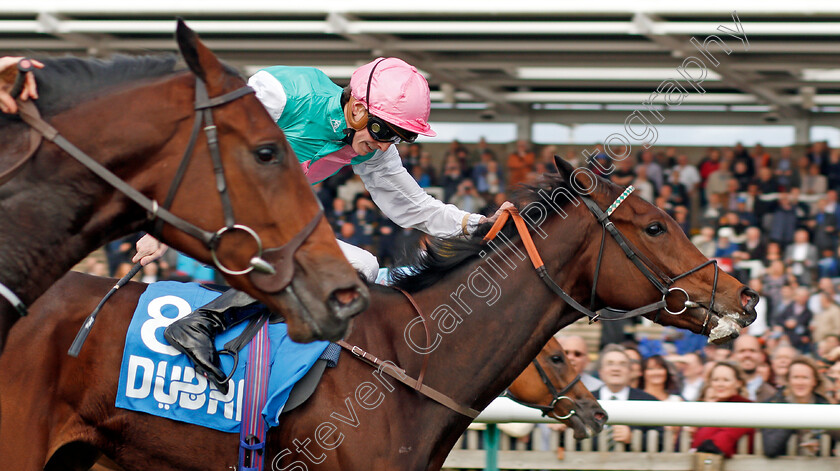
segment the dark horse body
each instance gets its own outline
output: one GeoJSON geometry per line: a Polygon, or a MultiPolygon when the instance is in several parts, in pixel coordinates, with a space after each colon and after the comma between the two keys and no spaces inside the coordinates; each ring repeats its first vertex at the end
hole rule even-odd
{"type": "MultiPolygon", "coordinates": [[[[61,356],[72,336],[62,324],[75,323],[98,301],[98,292],[112,281],[70,275],[37,303],[38,319],[13,333],[9,348],[18,360],[0,359],[0,398],[4,412],[0,428],[0,456],[13,456],[16,470],[40,469],[52,455],[55,469],[73,469],[66,460],[88,457],[87,466],[99,450],[125,469],[200,470],[232,466],[236,456],[237,436],[113,408],[122,348],[110,339],[124,335],[142,286],[134,283],[115,296],[102,314],[103,330],[113,334],[91,338],[92,345],[77,361],[61,356]],[[57,378],[52,394],[40,402],[32,394],[57,378]],[[28,372],[20,364],[44,364],[40,371],[28,372]],[[4,411],[15,403],[12,418],[4,411]]],[[[482,410],[523,371],[554,332],[581,317],[541,283],[527,259],[520,259],[507,247],[490,255],[506,276],[497,275],[481,256],[482,247],[473,241],[448,241],[430,250],[440,257],[400,284],[416,286],[415,301],[432,320],[430,347],[414,309],[402,294],[380,286],[372,288],[373,303],[346,341],[382,358],[392,361],[416,377],[422,366],[425,351],[429,357],[424,383],[443,392],[460,404],[482,410]]],[[[267,460],[276,469],[374,469],[437,470],[471,420],[384,376],[379,379],[368,365],[346,354],[336,369],[327,372],[314,396],[269,432],[267,460]]],[[[554,237],[536,243],[553,280],[579,300],[588,298],[598,251],[598,225],[585,206],[566,206],[570,219],[550,218],[541,228],[554,237]]],[[[666,272],[681,273],[705,260],[671,219],[642,199],[631,196],[612,218],[621,232],[666,272]],[[654,222],[668,229],[651,237],[645,230],[654,222]]],[[[607,243],[598,291],[598,303],[628,309],[656,301],[661,296],[612,243],[607,243]]],[[[734,278],[721,274],[710,316],[712,329],[724,324],[721,317],[747,325],[754,317],[754,300],[734,278]]],[[[683,279],[677,284],[694,299],[708,302],[714,275],[711,269],[683,279]]],[[[708,310],[698,306],[680,315],[659,314],[658,321],[703,332],[708,310]]],[[[621,189],[603,180],[591,197],[604,208],[617,198],[621,189]]],[[[563,185],[571,170],[561,164],[561,176],[548,179],[546,190],[563,185]]]]}
{"type": "MultiPolygon", "coordinates": [[[[119,58],[111,62],[67,58],[44,60],[46,68],[36,72],[42,97],[36,102],[44,119],[70,141],[144,195],[163,204],[184,153],[195,121],[196,77],[202,78],[212,99],[246,86],[241,77],[221,64],[189,28],[179,22],[178,42],[190,70],[174,71],[175,57],[119,58]]],[[[0,186],[0,280],[28,305],[84,257],[107,242],[140,230],[151,231],[156,222],[140,207],[46,139],[31,158],[9,181],[0,186]]],[[[321,212],[287,140],[254,95],[250,93],[212,109],[226,182],[235,222],[253,228],[266,248],[282,247],[321,212]]],[[[329,225],[321,219],[296,255],[297,272],[289,291],[259,289],[249,276],[227,276],[229,284],[256,297],[288,318],[291,336],[299,341],[342,337],[351,316],[364,308],[365,289],[338,247],[329,225]]],[[[170,211],[211,234],[226,226],[221,199],[203,130],[170,211]]],[[[24,158],[35,131],[14,116],[0,114],[0,173],[24,158]]],[[[246,267],[257,249],[253,239],[236,230],[220,243],[218,255],[228,267],[246,267]]],[[[211,251],[201,242],[167,224],[160,233],[164,242],[206,263],[212,263],[211,251]]],[[[0,348],[19,314],[0,297],[0,348]]]]}

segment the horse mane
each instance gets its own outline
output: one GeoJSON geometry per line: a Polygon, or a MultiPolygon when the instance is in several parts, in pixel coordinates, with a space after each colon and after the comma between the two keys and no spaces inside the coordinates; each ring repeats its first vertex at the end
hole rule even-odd
{"type": "MultiPolygon", "coordinates": [[[[432,285],[453,270],[479,256],[482,251],[488,251],[488,246],[481,241],[492,227],[493,223],[483,223],[468,239],[460,236],[445,238],[431,238],[425,251],[419,251],[412,256],[406,269],[392,270],[390,276],[392,285],[408,292],[417,292],[432,285]]],[[[574,195],[579,195],[566,178],[556,173],[547,173],[538,178],[532,185],[523,185],[512,195],[511,202],[520,210],[532,202],[543,200],[539,192],[542,191],[550,195],[555,190],[562,187],[574,195]]],[[[512,220],[508,220],[501,232],[511,240],[518,235],[512,220]]],[[[609,184],[606,180],[599,178],[596,192],[603,191],[602,187],[609,184]]],[[[556,203],[562,208],[570,203],[569,198],[560,198],[556,203]]],[[[549,219],[555,215],[556,211],[549,211],[549,219]]]]}
{"type": "MultiPolygon", "coordinates": [[[[70,56],[55,58],[36,58],[46,66],[34,71],[38,89],[39,98],[35,101],[41,114],[45,116],[51,116],[67,110],[82,102],[103,94],[116,87],[131,82],[159,77],[175,72],[177,57],[173,54],[138,56],[116,55],[106,60],[95,58],[82,58],[70,56]]],[[[16,115],[0,115],[0,126],[3,121],[20,121],[16,115]]]]}

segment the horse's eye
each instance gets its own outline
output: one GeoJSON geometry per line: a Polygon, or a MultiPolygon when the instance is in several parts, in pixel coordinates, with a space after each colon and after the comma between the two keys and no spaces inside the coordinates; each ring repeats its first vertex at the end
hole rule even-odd
{"type": "Polygon", "coordinates": [[[258,162],[265,164],[271,163],[275,163],[279,162],[278,157],[279,151],[277,146],[272,144],[268,145],[261,146],[254,151],[254,155],[258,162]]]}
{"type": "Polygon", "coordinates": [[[559,355],[554,355],[549,359],[554,363],[560,364],[564,363],[564,359],[563,356],[559,355]]]}
{"type": "Polygon", "coordinates": [[[664,225],[658,222],[654,222],[645,228],[645,232],[650,236],[658,236],[664,234],[666,230],[664,225]]]}

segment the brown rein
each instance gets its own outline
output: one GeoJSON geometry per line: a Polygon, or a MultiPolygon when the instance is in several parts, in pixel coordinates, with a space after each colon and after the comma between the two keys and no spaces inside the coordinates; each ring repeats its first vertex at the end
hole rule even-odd
{"type": "MultiPolygon", "coordinates": [[[[475,419],[480,412],[472,408],[459,404],[448,396],[424,384],[423,380],[428,362],[428,355],[424,355],[424,360],[417,380],[406,374],[405,370],[386,360],[382,360],[355,345],[352,345],[340,339],[337,344],[350,352],[356,357],[374,368],[387,374],[432,400],[462,415],[475,419]]],[[[422,320],[426,331],[427,347],[430,343],[431,338],[427,319],[411,295],[402,289],[398,289],[409,301],[422,320]]]]}

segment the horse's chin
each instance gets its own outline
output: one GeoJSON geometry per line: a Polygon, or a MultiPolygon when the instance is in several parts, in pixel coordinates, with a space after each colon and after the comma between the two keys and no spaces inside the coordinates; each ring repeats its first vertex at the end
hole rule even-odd
{"type": "Polygon", "coordinates": [[[294,341],[300,343],[308,343],[313,341],[322,340],[336,341],[344,337],[349,329],[350,319],[339,319],[332,316],[326,304],[310,301],[306,292],[295,289],[294,283],[283,291],[281,304],[285,307],[282,311],[286,319],[289,337],[294,341]]]}
{"type": "Polygon", "coordinates": [[[741,324],[737,320],[736,316],[729,314],[721,316],[712,312],[710,323],[711,324],[708,339],[709,343],[718,345],[730,342],[739,336],[742,328],[741,324]]]}
{"type": "Polygon", "coordinates": [[[568,426],[570,426],[574,432],[574,437],[576,440],[580,440],[594,436],[598,432],[593,430],[585,424],[583,420],[576,414],[573,414],[570,418],[566,420],[568,426]]]}

